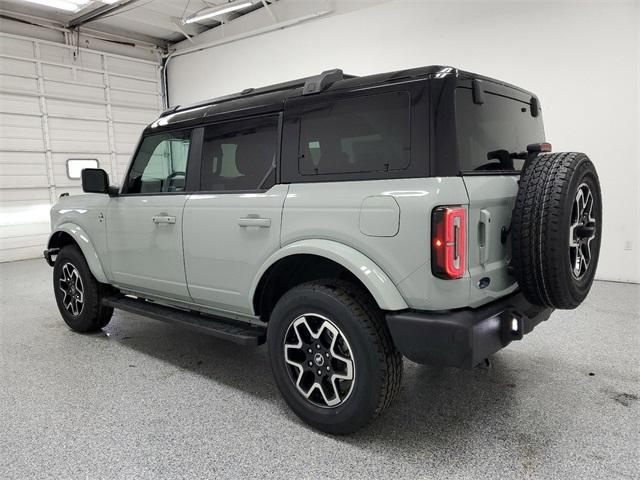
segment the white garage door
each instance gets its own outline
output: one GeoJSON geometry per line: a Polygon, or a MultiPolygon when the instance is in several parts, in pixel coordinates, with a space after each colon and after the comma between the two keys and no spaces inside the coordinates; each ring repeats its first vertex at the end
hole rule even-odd
{"type": "Polygon", "coordinates": [[[121,180],[143,127],[157,117],[162,107],[160,72],[159,63],[108,54],[10,35],[0,33],[0,262],[41,256],[49,233],[49,207],[61,193],[80,194],[80,180],[69,177],[68,162],[77,159],[95,159],[116,183],[121,180]]]}

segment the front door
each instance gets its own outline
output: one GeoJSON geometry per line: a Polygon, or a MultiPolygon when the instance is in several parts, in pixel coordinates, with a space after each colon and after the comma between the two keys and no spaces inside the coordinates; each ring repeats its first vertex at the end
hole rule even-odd
{"type": "Polygon", "coordinates": [[[186,173],[192,133],[190,129],[147,135],[142,142],[126,178],[120,195],[111,199],[107,214],[107,241],[111,271],[114,283],[120,287],[137,292],[173,299],[189,300],[185,277],[182,238],[183,210],[186,200],[186,173]]]}
{"type": "Polygon", "coordinates": [[[249,291],[257,270],[280,246],[281,213],[289,185],[275,185],[278,138],[278,115],[265,116],[205,126],[202,150],[200,192],[194,193],[187,199],[184,216],[184,241],[185,263],[189,292],[196,303],[223,310],[241,313],[251,313],[252,309],[249,291]]]}

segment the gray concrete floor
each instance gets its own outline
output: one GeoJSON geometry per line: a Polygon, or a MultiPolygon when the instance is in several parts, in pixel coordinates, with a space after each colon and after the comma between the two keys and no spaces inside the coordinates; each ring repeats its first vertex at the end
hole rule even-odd
{"type": "Polygon", "coordinates": [[[575,311],[558,312],[525,339],[494,355],[492,368],[469,371],[425,367],[406,361],[402,393],[393,407],[375,423],[350,437],[333,437],[315,432],[297,420],[280,398],[269,371],[266,348],[243,348],[155,321],[117,312],[103,333],[84,335],[71,332],[58,315],[51,289],[51,269],[40,260],[0,264],[0,478],[151,478],[531,478],[639,478],[639,368],[640,286],[597,282],[585,304],[575,311]]]}

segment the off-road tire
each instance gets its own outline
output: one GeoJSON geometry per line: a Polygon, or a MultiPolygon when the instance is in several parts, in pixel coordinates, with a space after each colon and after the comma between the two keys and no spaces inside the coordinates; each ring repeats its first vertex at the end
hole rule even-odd
{"type": "Polygon", "coordinates": [[[560,309],[574,309],[585,299],[592,285],[598,262],[602,228],[602,215],[601,192],[597,173],[593,164],[585,154],[574,152],[540,154],[526,162],[519,183],[519,188],[513,212],[511,230],[512,270],[524,295],[532,304],[560,309]],[[571,257],[576,248],[570,248],[575,227],[571,228],[575,202],[580,189],[593,195],[591,214],[594,219],[594,235],[584,248],[590,248],[590,257],[588,265],[578,277],[574,273],[574,264],[571,257]]]}
{"type": "Polygon", "coordinates": [[[381,414],[392,402],[399,392],[402,375],[402,356],[395,348],[382,312],[367,292],[347,282],[334,280],[324,280],[305,283],[294,287],[280,298],[270,317],[267,336],[272,371],[279,389],[288,405],[300,418],[313,427],[330,434],[347,434],[357,430],[381,414]],[[285,337],[289,327],[296,318],[309,313],[327,317],[343,332],[350,345],[355,365],[355,372],[352,390],[342,404],[331,408],[323,408],[313,404],[299,392],[291,378],[285,359],[284,347],[285,337]]]}
{"type": "Polygon", "coordinates": [[[107,325],[112,317],[113,308],[102,305],[101,300],[109,291],[110,287],[97,281],[91,272],[84,256],[79,248],[74,245],[68,245],[63,247],[57,255],[53,270],[53,284],[56,301],[60,312],[65,322],[72,330],[84,333],[98,331],[107,325]],[[78,272],[83,289],[83,305],[76,316],[64,305],[65,294],[60,287],[60,280],[63,275],[63,269],[66,265],[71,265],[78,272]]]}

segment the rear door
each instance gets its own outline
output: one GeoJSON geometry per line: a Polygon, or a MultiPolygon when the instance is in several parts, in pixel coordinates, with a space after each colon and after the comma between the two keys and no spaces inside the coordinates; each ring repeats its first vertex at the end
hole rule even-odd
{"type": "Polygon", "coordinates": [[[249,292],[256,272],[269,256],[279,249],[282,209],[289,185],[275,185],[277,157],[279,153],[279,115],[268,115],[212,124],[204,127],[200,173],[200,190],[189,197],[185,205],[184,222],[184,258],[189,292],[195,302],[220,310],[251,314],[252,308],[249,292]]]}
{"type": "Polygon", "coordinates": [[[469,198],[468,239],[468,267],[472,282],[470,300],[471,305],[483,304],[487,299],[503,295],[516,287],[516,280],[507,271],[510,254],[508,231],[511,221],[511,215],[518,189],[519,173],[524,163],[524,159],[514,158],[516,153],[525,152],[528,144],[544,142],[544,134],[541,115],[532,116],[529,100],[521,92],[483,81],[484,91],[481,103],[474,100],[472,89],[460,86],[456,88],[455,96],[458,151],[463,178],[469,198]]]}

